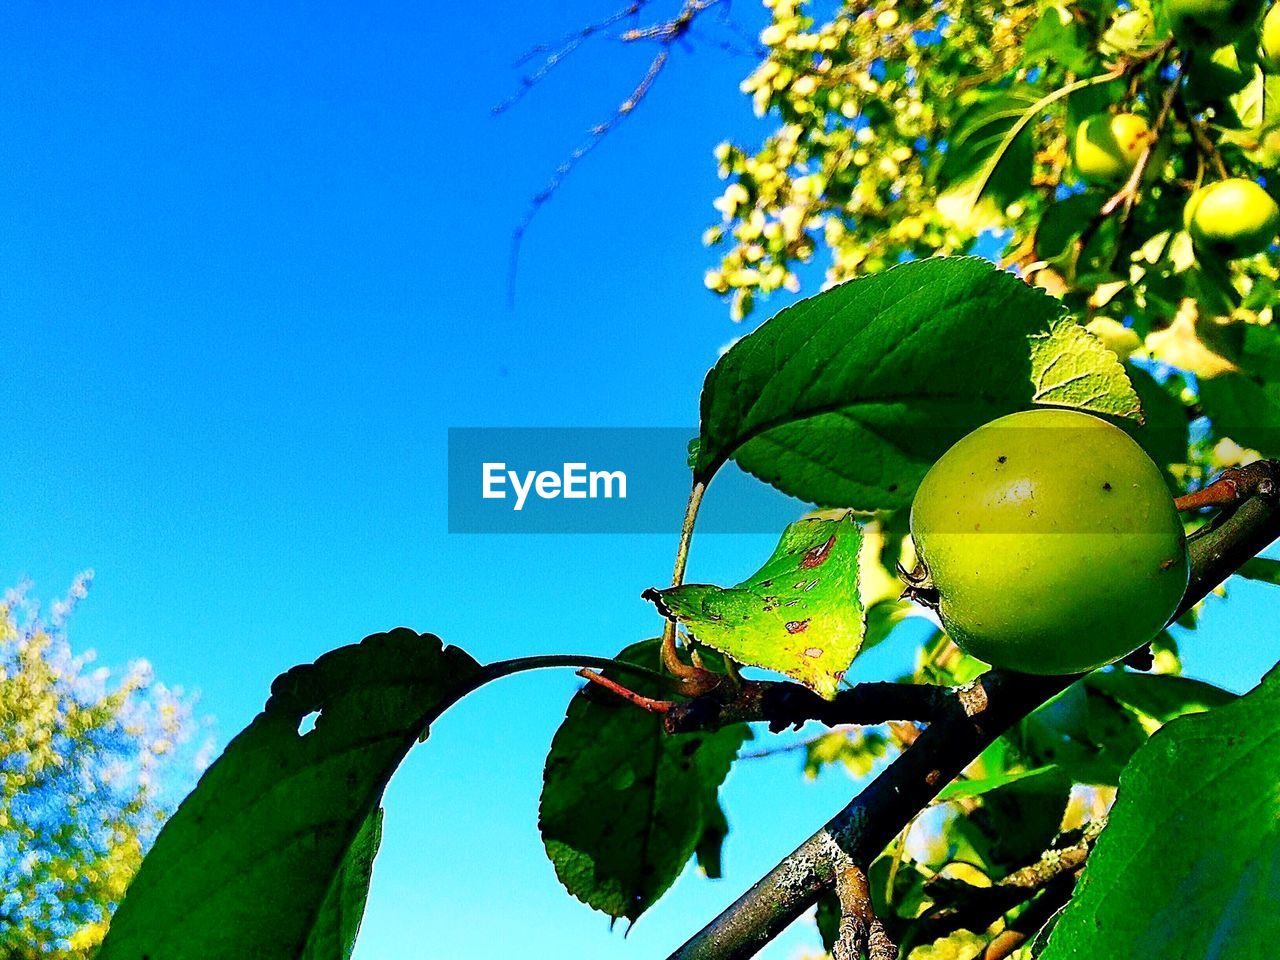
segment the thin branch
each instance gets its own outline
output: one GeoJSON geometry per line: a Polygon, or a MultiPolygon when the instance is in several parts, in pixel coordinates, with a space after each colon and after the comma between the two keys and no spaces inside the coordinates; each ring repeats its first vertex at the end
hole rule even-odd
{"type": "Polygon", "coordinates": [[[597,672],[585,668],[577,671],[579,676],[606,689],[630,703],[648,712],[656,714],[666,714],[675,705],[673,701],[658,700],[636,693],[623,685],[597,672]]]}
{"type": "MultiPolygon", "coordinates": [[[[961,929],[984,931],[1011,909],[1033,898],[1041,891],[1065,876],[1072,882],[1082,868],[1105,821],[1098,821],[1090,824],[1069,843],[1046,850],[1038,860],[1015,871],[988,888],[959,884],[950,904],[927,913],[915,922],[920,925],[913,930],[913,941],[921,943],[931,942],[961,929]]],[[[941,886],[944,881],[939,876],[926,881],[926,888],[941,886]]]]}
{"type": "Polygon", "coordinates": [[[548,53],[536,70],[521,77],[517,89],[503,101],[492,108],[490,113],[497,115],[505,112],[517,103],[553,69],[560,64],[575,50],[593,36],[625,18],[638,14],[648,0],[636,0],[632,3],[599,21],[584,26],[566,36],[554,50],[547,44],[537,44],[516,61],[516,66],[524,65],[540,53],[548,53]]]}
{"type": "Polygon", "coordinates": [[[1117,239],[1113,249],[1112,266],[1118,255],[1122,241],[1127,231],[1133,208],[1137,200],[1142,181],[1157,148],[1158,142],[1178,95],[1191,54],[1187,53],[1180,62],[1165,91],[1161,106],[1151,129],[1151,135],[1125,186],[1103,206],[1098,215],[1105,218],[1110,215],[1118,206],[1122,205],[1117,239]]]}
{"type": "Polygon", "coordinates": [[[723,685],[708,693],[675,704],[666,716],[665,725],[670,734],[717,729],[728,724],[743,722],[766,722],[774,733],[814,720],[830,727],[878,725],[893,720],[932,721],[979,708],[984,696],[973,687],[951,688],[937,685],[884,682],[867,682],[839,692],[830,702],[797,683],[773,681],[747,681],[735,690],[723,685]]]}
{"type": "MultiPolygon", "coordinates": [[[[672,587],[680,586],[683,582],[694,528],[706,486],[702,481],[695,481],[691,489],[683,519],[673,567],[672,587]]],[[[678,655],[676,644],[676,620],[672,617],[667,617],[662,637],[662,657],[664,666],[674,675],[683,679],[695,681],[701,680],[704,672],[696,664],[692,667],[685,664],[678,655]]]]}
{"type": "Polygon", "coordinates": [[[895,960],[898,953],[897,947],[889,937],[881,921],[875,914],[866,875],[861,867],[851,863],[838,873],[835,884],[841,908],[841,917],[838,936],[832,950],[833,960],[859,960],[865,954],[869,960],[895,960]]]}
{"type": "MultiPolygon", "coordinates": [[[[607,118],[590,129],[587,138],[559,165],[546,185],[533,196],[522,219],[513,231],[508,272],[508,306],[514,303],[520,252],[523,238],[536,215],[554,195],[579,162],[639,106],[669,62],[672,45],[685,38],[699,15],[727,0],[685,0],[680,10],[672,18],[641,28],[624,31],[618,39],[625,43],[652,41],[658,43],[658,50],[632,91],[607,118]]],[[[606,27],[639,10],[649,0],[639,0],[603,21],[567,38],[564,46],[549,56],[540,69],[522,80],[522,86],[506,101],[494,108],[494,113],[501,113],[519,100],[556,65],[588,38],[606,27]]]]}
{"type": "MultiPolygon", "coordinates": [[[[967,713],[957,702],[839,813],[674,954],[671,960],[747,960],[776,936],[834,884],[837,872],[849,863],[869,863],[941,789],[1009,727],[1080,677],[1037,677],[991,669],[969,688],[970,704],[982,700],[981,708],[967,713]]],[[[1190,609],[1238,568],[1280,536],[1280,461],[1261,461],[1251,488],[1241,489],[1242,501],[1189,543],[1192,580],[1174,618],[1190,609]]]]}
{"type": "Polygon", "coordinates": [[[1193,115],[1183,96],[1179,93],[1174,108],[1179,117],[1191,132],[1197,150],[1201,157],[1213,164],[1221,179],[1228,179],[1231,175],[1221,154],[1205,130],[1204,124],[1193,115]]]}

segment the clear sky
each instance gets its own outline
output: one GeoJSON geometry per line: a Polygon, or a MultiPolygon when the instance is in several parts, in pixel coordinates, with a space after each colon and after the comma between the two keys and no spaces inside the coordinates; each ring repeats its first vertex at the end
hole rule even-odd
{"type": "MultiPolygon", "coordinates": [[[[763,128],[736,87],[752,61],[718,48],[731,32],[697,32],[635,115],[586,160],[528,231],[513,311],[505,303],[510,231],[555,166],[625,94],[653,53],[601,39],[586,45],[509,115],[490,117],[521,76],[511,65],[532,44],[555,39],[615,8],[598,0],[551,4],[334,3],[44,4],[15,0],[0,7],[0,314],[3,327],[0,434],[0,584],[28,576],[51,598],[88,566],[98,575],[70,624],[71,642],[115,666],[145,656],[165,682],[198,691],[222,742],[253,717],[278,671],[396,624],[436,632],[483,660],[562,650],[608,655],[659,626],[639,591],[668,575],[674,535],[447,535],[444,445],[448,426],[691,426],[702,378],[721,346],[741,332],[700,282],[710,257],[698,237],[715,216],[714,143],[729,135],[754,142],[763,128]]],[[[526,957],[663,957],[849,799],[853,785],[840,774],[804,784],[795,756],[740,764],[725,789],[731,824],[723,882],[687,876],[627,937],[561,891],[535,830],[542,758],[576,680],[565,674],[510,679],[454,709],[395,779],[359,960],[487,956],[518,940],[526,957]]],[[[1244,690],[1273,662],[1261,635],[1276,606],[1247,584],[1184,647],[1189,672],[1244,690]]],[[[694,543],[692,579],[729,582],[751,571],[775,538],[721,535],[694,543]]],[[[890,675],[909,666],[913,638],[904,634],[858,663],[861,677],[890,675]]],[[[811,938],[801,929],[763,954],[781,960],[811,938]]],[[[739,0],[732,14],[753,33],[763,11],[739,0]]]]}

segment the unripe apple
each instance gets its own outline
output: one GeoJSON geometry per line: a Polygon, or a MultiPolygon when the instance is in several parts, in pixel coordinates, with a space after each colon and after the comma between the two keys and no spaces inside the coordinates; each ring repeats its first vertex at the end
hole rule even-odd
{"type": "Polygon", "coordinates": [[[1176,42],[1186,48],[1215,48],[1239,39],[1256,26],[1262,9],[1262,0],[1167,0],[1165,8],[1176,42]]]}
{"type": "Polygon", "coordinates": [[[1149,143],[1154,139],[1145,117],[1132,113],[1118,113],[1113,115],[1099,114],[1084,120],[1077,128],[1074,143],[1074,158],[1077,171],[1085,179],[1100,182],[1116,182],[1125,180],[1130,174],[1149,143]]]}
{"type": "Polygon", "coordinates": [[[1154,25],[1151,14],[1147,10],[1132,9],[1118,14],[1100,39],[1099,48],[1104,54],[1133,54],[1143,50],[1155,42],[1154,25]]]}
{"type": "Polygon", "coordinates": [[[1266,69],[1271,72],[1280,71],[1280,3],[1273,3],[1263,20],[1261,35],[1260,53],[1262,61],[1266,69]]]}
{"type": "Polygon", "coordinates": [[[910,529],[929,584],[936,592],[939,616],[950,637],[966,652],[995,666],[1028,673],[1066,674],[1090,670],[1118,659],[1154,638],[1176,611],[1188,584],[1189,568],[1182,523],[1160,470],[1126,432],[1096,417],[1076,411],[1043,408],[1005,416],[972,432],[947,451],[928,472],[913,501],[910,529]]]}
{"type": "Polygon", "coordinates": [[[1232,259],[1256,254],[1267,248],[1280,230],[1280,207],[1267,191],[1251,180],[1232,178],[1203,186],[1192,193],[1184,208],[1184,224],[1198,250],[1214,254],[1224,259],[1232,259]]]}

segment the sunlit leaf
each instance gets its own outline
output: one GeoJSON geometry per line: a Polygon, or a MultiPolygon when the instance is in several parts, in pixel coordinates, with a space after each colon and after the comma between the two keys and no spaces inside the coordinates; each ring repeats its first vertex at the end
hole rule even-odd
{"type": "Polygon", "coordinates": [[[838,286],[785,310],[733,346],[708,375],[703,391],[701,435],[695,475],[706,481],[731,456],[747,471],[799,498],[821,504],[869,509],[907,505],[925,471],[951,444],[981,424],[1036,403],[1061,404],[1118,417],[1139,417],[1140,403],[1116,356],[1075,324],[1062,318],[1062,304],[981,259],[953,258],[920,261],[838,286]]]}
{"type": "Polygon", "coordinates": [[[1276,786],[1280,781],[1280,670],[1273,670],[1257,689],[1237,701],[1202,714],[1174,720],[1153,736],[1122,776],[1117,801],[1091,855],[1082,880],[1050,938],[1042,960],[1124,956],[1128,960],[1167,960],[1171,957],[1229,957],[1233,960],[1262,960],[1273,957],[1280,938],[1280,803],[1276,786]]]}
{"type": "Polygon", "coordinates": [[[862,643],[864,621],[858,586],[859,527],[849,516],[841,520],[806,519],[788,526],[771,558],[752,577],[731,588],[693,583],[644,594],[656,603],[663,614],[682,624],[696,640],[741,663],[781,672],[831,699],[862,643]]]}

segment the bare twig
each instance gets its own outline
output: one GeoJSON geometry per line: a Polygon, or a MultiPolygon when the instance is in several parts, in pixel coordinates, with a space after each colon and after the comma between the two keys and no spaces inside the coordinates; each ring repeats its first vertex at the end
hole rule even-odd
{"type": "Polygon", "coordinates": [[[527,63],[539,54],[547,53],[542,62],[536,70],[521,77],[517,89],[505,100],[493,107],[491,111],[495,115],[503,113],[518,102],[570,54],[593,36],[622,20],[638,14],[649,0],[634,0],[628,5],[599,21],[588,24],[569,34],[553,49],[547,44],[537,44],[516,61],[516,66],[527,63]]]}
{"type": "Polygon", "coordinates": [[[1237,503],[1246,497],[1261,493],[1269,495],[1275,493],[1276,480],[1268,466],[1269,461],[1259,461],[1254,463],[1226,470],[1205,487],[1176,499],[1175,506],[1180,511],[1195,510],[1213,506],[1227,506],[1237,503]]]}
{"type": "MultiPolygon", "coordinates": [[[[617,38],[624,43],[655,41],[658,48],[639,81],[609,116],[589,129],[587,138],[561,162],[546,185],[532,197],[524,216],[512,233],[508,277],[508,303],[513,304],[522,240],[533,220],[541,209],[553,196],[578,164],[639,106],[669,62],[672,45],[686,37],[699,15],[727,0],[685,0],[680,9],[672,18],[645,27],[629,29],[617,38]]],[[[493,113],[501,113],[517,102],[555,66],[587,39],[622,19],[639,11],[649,0],[637,0],[599,23],[590,25],[567,38],[560,48],[550,54],[539,69],[521,79],[520,87],[512,96],[494,108],[493,113]]]]}
{"type": "Polygon", "coordinates": [[[966,702],[974,709],[980,697],[969,687],[955,689],[936,685],[883,682],[861,683],[838,693],[833,700],[826,700],[799,684],[773,681],[747,681],[735,690],[724,685],[704,695],[676,703],[666,716],[665,726],[670,733],[717,729],[729,723],[763,721],[775,732],[814,721],[833,727],[845,725],[875,725],[894,720],[928,721],[964,712],[966,702]]]}
{"type": "Polygon", "coordinates": [[[666,714],[675,704],[671,701],[658,700],[644,696],[605,676],[592,670],[583,668],[577,671],[578,675],[592,683],[596,684],[611,692],[630,703],[648,712],[656,714],[666,714]]]}
{"type": "Polygon", "coordinates": [[[838,937],[832,949],[833,960],[860,960],[865,951],[868,960],[895,960],[898,951],[874,911],[866,874],[860,866],[850,864],[837,874],[835,885],[841,908],[841,917],[838,937]]]}
{"type": "MultiPolygon", "coordinates": [[[[817,900],[849,862],[865,863],[873,859],[936,794],[1007,728],[1080,677],[1033,677],[992,669],[969,688],[969,702],[982,707],[966,713],[957,702],[839,813],[673,955],[671,960],[747,960],[817,900]]],[[[1175,618],[1192,607],[1248,560],[1280,536],[1280,503],[1276,492],[1280,474],[1280,461],[1260,461],[1251,487],[1242,490],[1242,500],[1190,543],[1191,581],[1175,618]]],[[[666,716],[669,723],[679,706],[666,716]]]]}

